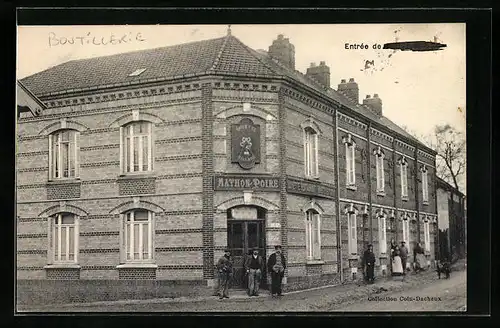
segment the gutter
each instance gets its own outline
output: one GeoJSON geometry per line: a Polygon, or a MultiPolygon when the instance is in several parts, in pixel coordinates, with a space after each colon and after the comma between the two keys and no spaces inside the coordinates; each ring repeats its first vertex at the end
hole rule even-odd
{"type": "Polygon", "coordinates": [[[339,171],[339,167],[338,136],[338,130],[337,109],[335,108],[333,113],[334,133],[334,152],[336,160],[335,166],[334,175],[336,182],[336,231],[337,253],[337,261],[338,263],[337,270],[340,275],[340,280],[341,284],[344,283],[343,268],[342,248],[341,231],[341,226],[340,222],[341,218],[340,203],[340,192],[339,171]]]}

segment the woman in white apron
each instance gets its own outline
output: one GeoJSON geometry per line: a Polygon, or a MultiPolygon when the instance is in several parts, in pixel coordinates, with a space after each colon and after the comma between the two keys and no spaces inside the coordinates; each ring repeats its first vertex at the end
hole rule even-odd
{"type": "Polygon", "coordinates": [[[401,258],[399,255],[399,249],[396,249],[392,260],[392,276],[402,276],[404,272],[403,271],[402,263],[401,258]]]}

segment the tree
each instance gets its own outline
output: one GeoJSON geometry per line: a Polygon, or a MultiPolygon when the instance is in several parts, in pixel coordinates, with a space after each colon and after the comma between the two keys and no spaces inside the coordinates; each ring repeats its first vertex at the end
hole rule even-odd
{"type": "Polygon", "coordinates": [[[444,124],[435,126],[433,135],[422,135],[416,133],[404,125],[403,128],[421,142],[437,152],[436,161],[436,175],[440,178],[452,185],[459,191],[465,190],[466,158],[466,142],[464,134],[448,124],[444,124]]]}

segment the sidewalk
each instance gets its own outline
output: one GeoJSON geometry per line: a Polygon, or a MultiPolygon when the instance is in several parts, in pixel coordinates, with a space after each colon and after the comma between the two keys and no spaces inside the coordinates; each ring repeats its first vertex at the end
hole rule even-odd
{"type": "MultiPolygon", "coordinates": [[[[284,299],[298,299],[307,308],[311,311],[321,311],[321,308],[330,307],[340,304],[345,305],[370,295],[403,290],[412,288],[417,285],[426,284],[437,279],[436,272],[432,270],[418,274],[408,274],[403,281],[398,280],[394,280],[390,277],[377,279],[375,283],[370,285],[364,284],[348,283],[340,285],[319,287],[311,289],[290,292],[282,294],[284,299]]],[[[215,296],[184,297],[138,300],[126,300],[63,304],[55,306],[62,312],[77,308],[83,309],[87,307],[90,308],[123,305],[137,305],[179,303],[191,303],[212,301],[227,302],[251,302],[259,299],[264,300],[271,299],[269,292],[263,289],[258,297],[249,297],[244,290],[230,290],[230,299],[226,300],[220,300],[215,296]]],[[[24,306],[18,306],[17,311],[36,312],[43,312],[55,307],[53,306],[38,306],[34,307],[24,306]]]]}

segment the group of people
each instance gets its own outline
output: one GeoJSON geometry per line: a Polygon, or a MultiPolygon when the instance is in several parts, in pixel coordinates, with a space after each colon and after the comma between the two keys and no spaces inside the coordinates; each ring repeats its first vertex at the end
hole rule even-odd
{"type": "MultiPolygon", "coordinates": [[[[409,268],[407,268],[408,258],[408,249],[404,240],[398,245],[394,239],[391,239],[390,250],[391,276],[404,276],[409,268]]],[[[373,252],[373,247],[370,243],[364,253],[362,265],[365,279],[369,284],[374,282],[375,255],[373,252]]],[[[424,250],[419,242],[417,243],[413,251],[413,260],[415,273],[418,273],[426,269],[424,250]]]]}
{"type": "MultiPolygon", "coordinates": [[[[261,280],[264,272],[264,260],[260,254],[258,249],[253,249],[251,256],[246,257],[244,265],[245,273],[247,277],[248,287],[247,292],[249,296],[258,296],[259,294],[261,280]]],[[[271,254],[267,262],[267,267],[271,275],[271,296],[282,296],[282,281],[286,267],[286,260],[280,245],[275,245],[275,252],[271,254]]],[[[228,291],[230,281],[233,276],[233,263],[230,250],[226,247],[225,253],[218,261],[217,266],[219,282],[217,294],[220,299],[229,298],[228,291]]]]}

